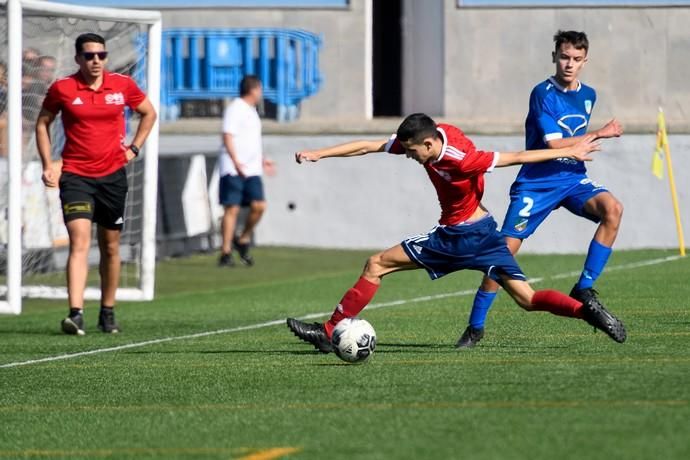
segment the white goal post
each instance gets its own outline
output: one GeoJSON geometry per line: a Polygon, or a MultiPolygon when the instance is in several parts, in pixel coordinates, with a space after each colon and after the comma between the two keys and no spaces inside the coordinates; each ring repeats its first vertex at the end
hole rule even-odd
{"type": "MultiPolygon", "coordinates": [[[[0,0],[0,7],[6,8],[7,80],[7,149],[6,168],[8,175],[6,198],[7,226],[3,243],[6,248],[4,281],[0,287],[0,314],[20,314],[22,306],[22,297],[67,298],[66,287],[23,283],[23,232],[29,231],[23,227],[23,205],[22,184],[24,171],[22,157],[27,135],[22,110],[22,92],[24,36],[23,23],[25,16],[38,15],[54,18],[68,18],[76,20],[107,21],[137,24],[145,29],[146,69],[146,94],[158,112],[160,106],[161,13],[157,11],[130,10],[110,8],[87,7],[35,0],[0,0]]],[[[156,251],[156,225],[159,134],[157,122],[142,150],[143,180],[141,195],[141,242],[136,254],[138,261],[137,286],[119,288],[117,294],[118,300],[152,300],[154,295],[156,251]]],[[[85,294],[87,299],[98,299],[101,291],[95,287],[87,287],[85,294]]],[[[75,37],[62,37],[74,42],[75,37]]]]}

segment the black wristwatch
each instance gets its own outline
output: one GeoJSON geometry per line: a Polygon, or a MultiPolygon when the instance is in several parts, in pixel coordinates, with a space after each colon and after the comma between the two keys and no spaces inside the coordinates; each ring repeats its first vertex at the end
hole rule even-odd
{"type": "Polygon", "coordinates": [[[129,146],[129,149],[137,156],[139,155],[140,151],[139,147],[137,147],[137,146],[133,144],[129,146]]]}

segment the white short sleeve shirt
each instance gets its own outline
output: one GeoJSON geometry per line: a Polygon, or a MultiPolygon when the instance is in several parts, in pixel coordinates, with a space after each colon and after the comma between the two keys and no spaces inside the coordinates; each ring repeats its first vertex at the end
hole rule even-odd
{"type": "MultiPolygon", "coordinates": [[[[261,122],[256,109],[239,97],[231,102],[225,109],[223,119],[223,133],[231,133],[235,153],[246,177],[253,176],[261,176],[263,169],[262,146],[262,133],[261,122]]],[[[223,143],[220,150],[219,163],[219,172],[221,177],[227,175],[238,175],[237,171],[223,143]]]]}

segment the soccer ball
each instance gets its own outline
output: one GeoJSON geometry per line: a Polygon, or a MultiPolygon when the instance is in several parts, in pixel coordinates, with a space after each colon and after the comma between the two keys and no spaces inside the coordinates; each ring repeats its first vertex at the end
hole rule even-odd
{"type": "Polygon", "coordinates": [[[332,344],[336,355],[343,360],[350,363],[360,363],[366,361],[374,352],[376,345],[376,334],[370,323],[365,320],[357,318],[346,318],[338,323],[334,329],[332,335],[332,344]]]}

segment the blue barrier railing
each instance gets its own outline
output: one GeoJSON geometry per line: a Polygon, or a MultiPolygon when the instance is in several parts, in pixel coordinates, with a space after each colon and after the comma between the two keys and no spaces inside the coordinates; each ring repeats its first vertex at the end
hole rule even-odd
{"type": "Polygon", "coordinates": [[[320,36],[304,30],[251,28],[247,29],[168,29],[163,31],[163,42],[161,72],[161,116],[165,121],[179,118],[181,102],[185,100],[211,100],[239,96],[239,84],[243,76],[249,74],[256,74],[262,81],[265,99],[276,105],[277,118],[280,122],[293,120],[298,117],[300,101],[318,92],[322,79],[319,69],[319,51],[322,43],[320,36]]]}

